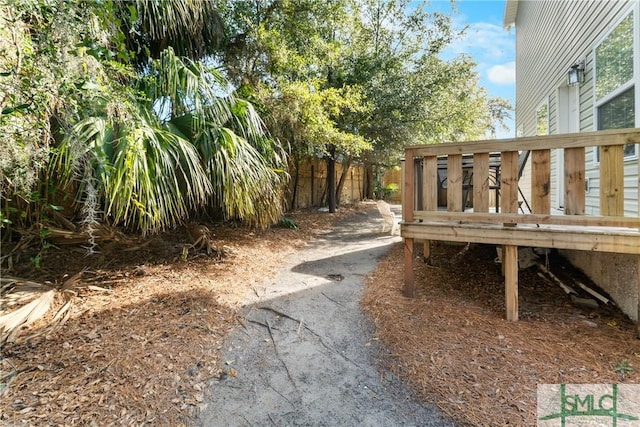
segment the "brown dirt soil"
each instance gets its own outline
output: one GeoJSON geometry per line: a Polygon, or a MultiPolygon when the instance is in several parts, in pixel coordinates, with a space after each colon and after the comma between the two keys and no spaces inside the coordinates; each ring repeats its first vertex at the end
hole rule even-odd
{"type": "MultiPolygon", "coordinates": [[[[137,239],[125,236],[100,246],[98,255],[85,258],[83,248],[67,246],[47,250],[38,270],[27,260],[34,255],[27,252],[17,253],[25,261],[15,263],[12,270],[4,269],[3,274],[46,283],[60,283],[81,271],[81,284],[98,286],[107,290],[84,290],[74,293],[72,314],[66,322],[53,330],[43,328],[45,321],[38,322],[25,329],[15,342],[4,345],[0,360],[0,425],[187,425],[203,401],[208,379],[221,375],[220,347],[228,332],[238,324],[238,309],[248,293],[256,292],[254,285],[275,274],[285,259],[319,233],[329,230],[334,222],[359,210],[373,208],[372,203],[343,208],[335,215],[309,210],[297,211],[288,215],[298,225],[297,229],[277,227],[264,231],[256,231],[225,224],[206,224],[215,235],[215,243],[228,249],[230,255],[221,260],[206,254],[205,250],[190,249],[185,262],[183,252],[190,244],[185,228],[146,239],[137,239]]],[[[11,251],[4,245],[5,254],[11,251]]]]}
{"type": "MultiPolygon", "coordinates": [[[[533,267],[519,273],[520,322],[504,321],[504,283],[499,266],[494,261],[496,249],[486,245],[463,246],[440,243],[433,244],[431,264],[416,260],[417,298],[411,300],[402,296],[402,245],[397,245],[379,265],[367,281],[362,306],[374,320],[378,336],[389,349],[390,355],[386,360],[387,368],[403,377],[423,398],[438,405],[442,410],[464,425],[483,426],[536,426],[536,384],[557,383],[637,383],[640,379],[640,341],[636,339],[635,325],[616,308],[609,306],[592,309],[573,306],[568,296],[556,285],[542,279],[533,267]],[[627,371],[624,378],[619,371],[625,360],[637,371],[627,371]]],[[[568,283],[580,274],[552,253],[550,267],[568,283]]]]}

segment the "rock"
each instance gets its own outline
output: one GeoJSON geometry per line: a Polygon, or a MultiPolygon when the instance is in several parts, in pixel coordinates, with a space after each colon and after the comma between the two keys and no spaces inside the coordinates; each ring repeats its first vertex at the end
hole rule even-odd
{"type": "Polygon", "coordinates": [[[587,326],[593,328],[597,328],[598,326],[598,324],[594,322],[587,320],[583,320],[580,322],[587,326]]]}

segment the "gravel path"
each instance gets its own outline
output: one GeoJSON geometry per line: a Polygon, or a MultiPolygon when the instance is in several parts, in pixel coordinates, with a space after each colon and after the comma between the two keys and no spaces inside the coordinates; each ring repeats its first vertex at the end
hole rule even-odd
{"type": "Polygon", "coordinates": [[[374,211],[357,214],[341,222],[329,233],[319,237],[307,248],[296,253],[275,279],[267,281],[256,289],[261,297],[243,310],[245,327],[233,333],[223,347],[229,375],[212,382],[206,408],[200,415],[199,425],[206,426],[455,426],[435,406],[419,404],[394,376],[380,370],[378,359],[381,349],[373,338],[373,325],[369,318],[361,312],[359,303],[363,287],[363,276],[371,272],[378,261],[399,238],[381,232],[382,218],[374,211]]]}

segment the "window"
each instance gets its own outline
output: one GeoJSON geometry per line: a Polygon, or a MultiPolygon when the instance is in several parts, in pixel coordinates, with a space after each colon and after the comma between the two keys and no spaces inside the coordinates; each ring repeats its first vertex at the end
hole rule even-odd
{"type": "Polygon", "coordinates": [[[549,134],[549,113],[548,104],[546,103],[540,106],[537,111],[536,116],[537,121],[536,122],[536,134],[537,136],[541,135],[545,135],[549,134]]]}
{"type": "Polygon", "coordinates": [[[596,98],[600,99],[609,94],[633,78],[633,14],[629,14],[598,46],[595,53],[596,61],[596,98]]]}
{"type": "MultiPolygon", "coordinates": [[[[634,50],[633,13],[629,13],[595,49],[595,84],[597,123],[597,130],[630,128],[635,126],[635,107],[634,70],[634,50]]],[[[636,157],[636,144],[627,144],[624,153],[625,157],[636,157]]],[[[599,161],[599,150],[596,150],[596,160],[599,161]]]]}
{"type": "MultiPolygon", "coordinates": [[[[607,102],[598,107],[598,130],[617,129],[630,128],[635,126],[635,98],[634,89],[631,88],[607,102]]],[[[626,144],[624,151],[626,156],[635,156],[635,144],[626,144]]]]}

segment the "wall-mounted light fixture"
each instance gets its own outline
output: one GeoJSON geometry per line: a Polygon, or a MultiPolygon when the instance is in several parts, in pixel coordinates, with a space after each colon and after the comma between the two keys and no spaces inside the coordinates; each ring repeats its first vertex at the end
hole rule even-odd
{"type": "Polygon", "coordinates": [[[567,73],[567,85],[572,86],[577,85],[584,82],[585,78],[585,61],[583,60],[571,66],[567,73]]]}

